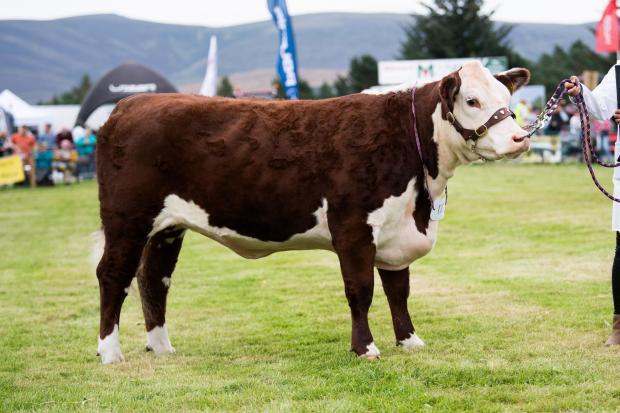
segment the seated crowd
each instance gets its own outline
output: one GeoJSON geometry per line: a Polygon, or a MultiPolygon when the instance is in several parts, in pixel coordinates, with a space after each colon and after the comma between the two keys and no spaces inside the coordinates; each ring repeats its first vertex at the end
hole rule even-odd
{"type": "Polygon", "coordinates": [[[46,124],[42,133],[32,130],[28,126],[23,125],[9,137],[4,133],[0,131],[0,156],[18,155],[22,159],[27,177],[35,174],[36,182],[52,184],[74,182],[78,179],[93,178],[95,173],[95,151],[96,135],[94,131],[88,128],[76,128],[72,131],[67,128],[62,128],[58,133],[54,133],[50,124],[46,124]]]}

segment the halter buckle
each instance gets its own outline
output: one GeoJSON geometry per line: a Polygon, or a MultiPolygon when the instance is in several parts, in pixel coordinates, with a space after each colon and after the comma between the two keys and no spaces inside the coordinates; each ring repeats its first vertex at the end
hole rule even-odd
{"type": "Polygon", "coordinates": [[[486,125],[482,125],[474,131],[477,137],[479,138],[485,135],[488,131],[488,127],[486,125]],[[479,129],[481,128],[484,127],[484,131],[480,133],[479,134],[479,129]]]}
{"type": "Polygon", "coordinates": [[[454,124],[456,120],[456,119],[452,112],[447,112],[446,116],[451,124],[454,124]]]}

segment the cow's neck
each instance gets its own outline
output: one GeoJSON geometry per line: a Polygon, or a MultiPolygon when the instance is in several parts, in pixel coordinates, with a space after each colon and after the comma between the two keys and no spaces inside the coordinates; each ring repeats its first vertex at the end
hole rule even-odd
{"type": "Polygon", "coordinates": [[[441,109],[438,82],[433,82],[416,89],[415,94],[415,112],[417,129],[424,154],[424,164],[427,174],[427,180],[430,192],[433,199],[443,196],[449,178],[453,175],[456,165],[455,160],[441,138],[442,128],[437,119],[441,120],[441,109]]]}
{"type": "MultiPolygon", "coordinates": [[[[432,117],[434,128],[432,139],[437,143],[438,157],[438,172],[437,176],[429,181],[429,188],[431,195],[435,198],[443,194],[447,185],[448,181],[454,174],[456,168],[460,165],[465,164],[470,162],[465,153],[466,148],[455,148],[455,143],[462,143],[455,140],[453,135],[455,131],[453,127],[441,117],[441,106],[439,103],[435,108],[432,117]]],[[[455,138],[462,140],[460,135],[455,138]]]]}
{"type": "Polygon", "coordinates": [[[428,183],[431,196],[436,199],[444,194],[448,181],[454,174],[455,169],[460,165],[470,163],[479,158],[470,150],[466,142],[450,123],[442,118],[441,103],[439,92],[439,82],[432,82],[416,90],[415,102],[418,130],[423,147],[426,167],[428,172],[428,183]]]}

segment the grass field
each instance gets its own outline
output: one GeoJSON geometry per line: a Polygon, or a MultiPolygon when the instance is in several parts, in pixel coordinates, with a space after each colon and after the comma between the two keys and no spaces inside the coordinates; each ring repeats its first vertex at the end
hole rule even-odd
{"type": "Polygon", "coordinates": [[[610,203],[597,193],[583,165],[535,166],[500,164],[461,168],[450,184],[450,200],[435,251],[413,266],[410,308],[416,328],[428,347],[412,353],[395,347],[387,303],[378,279],[369,321],[383,358],[372,362],[354,357],[349,351],[350,319],[335,255],[320,251],[283,253],[255,261],[244,260],[208,239],[189,233],[173,279],[167,321],[176,355],[161,358],[144,352],[145,334],[139,301],[135,294],[126,300],[121,322],[121,340],[127,363],[103,367],[95,355],[98,324],[98,285],[89,265],[90,232],[98,228],[96,185],[91,182],[63,188],[0,190],[0,411],[308,411],[615,411],[620,409],[620,349],[604,348],[612,312],[609,277],[614,238],[609,229],[610,203]]]}

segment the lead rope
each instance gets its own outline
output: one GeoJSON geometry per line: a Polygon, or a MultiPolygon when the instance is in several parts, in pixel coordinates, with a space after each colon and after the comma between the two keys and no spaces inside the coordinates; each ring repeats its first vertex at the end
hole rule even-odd
{"type": "Polygon", "coordinates": [[[590,123],[590,119],[585,102],[581,93],[575,101],[578,107],[580,116],[581,130],[582,140],[581,144],[583,157],[591,177],[597,188],[608,198],[613,201],[620,203],[620,199],[611,194],[601,185],[596,176],[592,164],[592,158],[598,164],[607,168],[614,168],[620,166],[620,163],[607,163],[600,161],[593,148],[591,140],[590,123]]]}
{"type": "MultiPolygon", "coordinates": [[[[428,184],[428,179],[425,165],[424,156],[421,144],[420,137],[417,126],[416,118],[415,101],[415,93],[417,87],[413,86],[411,96],[412,94],[412,101],[411,105],[412,111],[412,130],[415,137],[416,144],[419,156],[421,161],[423,174],[424,178],[424,188],[431,206],[431,210],[435,210],[434,200],[433,200],[428,184]]],[[[448,202],[448,192],[447,185],[446,183],[445,192],[445,206],[448,202]]]]}
{"type": "MultiPolygon", "coordinates": [[[[593,148],[591,140],[590,117],[583,96],[583,92],[579,92],[581,93],[572,99],[577,107],[580,119],[581,129],[581,147],[583,156],[590,175],[596,187],[608,198],[613,201],[620,203],[620,199],[615,197],[611,194],[601,185],[596,176],[592,165],[594,160],[598,165],[607,168],[614,168],[620,166],[620,162],[608,163],[601,161],[596,154],[593,148]]],[[[564,79],[560,83],[546,105],[545,108],[532,124],[525,126],[525,128],[530,130],[527,136],[531,136],[535,132],[545,126],[561,100],[566,93],[565,82],[573,82],[568,79],[564,79]]]]}

